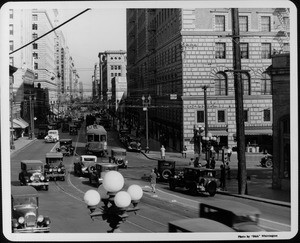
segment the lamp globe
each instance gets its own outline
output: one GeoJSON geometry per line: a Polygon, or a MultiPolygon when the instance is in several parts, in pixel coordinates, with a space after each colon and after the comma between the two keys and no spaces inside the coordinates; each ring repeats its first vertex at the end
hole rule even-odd
{"type": "Polygon", "coordinates": [[[89,206],[94,206],[98,205],[101,199],[100,194],[95,190],[88,190],[84,195],[84,202],[89,206]]]}
{"type": "Polygon", "coordinates": [[[104,175],[103,182],[103,186],[106,191],[111,192],[116,192],[120,191],[123,187],[124,185],[124,178],[120,172],[116,171],[109,171],[104,175]]]}
{"type": "Polygon", "coordinates": [[[137,185],[131,185],[127,190],[127,191],[131,197],[132,200],[139,200],[141,199],[143,195],[143,191],[141,187],[137,185]]]}
{"type": "Polygon", "coordinates": [[[131,196],[125,191],[121,191],[117,193],[114,198],[114,202],[117,207],[121,208],[125,208],[129,206],[131,202],[131,196]]]}

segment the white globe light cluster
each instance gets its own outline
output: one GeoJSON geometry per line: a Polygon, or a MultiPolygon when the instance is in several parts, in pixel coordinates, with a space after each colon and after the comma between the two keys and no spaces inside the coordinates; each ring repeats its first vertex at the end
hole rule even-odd
{"type": "MultiPolygon", "coordinates": [[[[124,178],[121,173],[120,173],[116,171],[110,171],[105,174],[105,175],[103,179],[103,186],[106,191],[111,192],[117,192],[114,198],[114,202],[117,207],[124,208],[128,207],[130,205],[131,201],[137,201],[141,199],[143,194],[142,188],[141,187],[137,185],[130,185],[127,191],[119,191],[123,188],[124,184],[124,178]]],[[[98,205],[101,199],[100,194],[95,190],[89,190],[85,193],[84,198],[84,202],[89,206],[94,206],[98,205]]]]}

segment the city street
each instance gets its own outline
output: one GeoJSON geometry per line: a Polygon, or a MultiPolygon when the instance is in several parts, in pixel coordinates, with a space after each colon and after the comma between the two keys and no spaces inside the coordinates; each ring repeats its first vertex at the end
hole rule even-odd
{"type": "MultiPolygon", "coordinates": [[[[208,197],[204,195],[192,196],[181,190],[170,191],[168,184],[160,181],[157,185],[157,194],[150,193],[149,183],[144,178],[150,174],[151,169],[157,166],[157,161],[146,157],[143,153],[127,152],[127,158],[129,162],[127,169],[120,168],[119,170],[125,178],[125,188],[132,184],[138,184],[143,188],[144,194],[142,199],[138,206],[140,209],[136,215],[130,212],[127,221],[122,224],[120,228],[123,232],[132,233],[139,233],[168,232],[168,222],[173,220],[198,217],[199,213],[199,203],[204,202],[217,201],[223,199],[238,201],[258,208],[261,212],[260,224],[266,231],[289,231],[291,223],[290,218],[291,208],[248,199],[234,197],[224,194],[217,194],[213,197],[208,197]]],[[[101,219],[93,221],[89,215],[89,211],[83,200],[83,196],[86,191],[90,189],[95,189],[100,191],[101,195],[105,195],[101,187],[97,188],[89,184],[88,178],[80,177],[75,176],[73,172],[73,162],[77,160],[79,156],[73,156],[69,157],[64,157],[64,163],[67,169],[66,181],[50,181],[49,191],[39,191],[40,199],[40,213],[51,217],[51,233],[97,233],[106,232],[109,228],[108,224],[101,219]]],[[[57,145],[54,143],[46,143],[42,140],[35,140],[24,149],[13,154],[11,160],[11,171],[12,185],[19,185],[18,176],[20,169],[20,161],[26,159],[36,159],[45,162],[45,154],[50,151],[54,151],[57,145]]],[[[83,124],[78,136],[71,136],[67,133],[60,133],[61,138],[73,138],[73,143],[76,147],[76,154],[80,154],[84,152],[85,141],[84,126],[83,124]]],[[[113,147],[123,147],[118,140],[116,131],[108,131],[108,150],[113,147]]],[[[97,157],[101,161],[108,161],[107,157],[103,158],[97,157]]]]}

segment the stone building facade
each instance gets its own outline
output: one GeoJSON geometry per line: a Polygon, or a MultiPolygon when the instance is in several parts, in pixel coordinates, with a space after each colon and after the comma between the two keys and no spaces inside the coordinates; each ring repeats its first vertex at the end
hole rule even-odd
{"type": "MultiPolygon", "coordinates": [[[[236,147],[235,136],[236,132],[235,115],[235,100],[233,78],[233,74],[227,71],[233,69],[231,14],[230,9],[216,9],[205,8],[201,9],[127,9],[128,89],[128,106],[141,108],[141,96],[150,94],[152,99],[149,111],[150,136],[161,141],[171,148],[180,151],[184,145],[190,150],[198,149],[195,143],[194,128],[200,125],[204,126],[204,94],[202,86],[207,84],[207,105],[208,131],[217,136],[220,145],[236,147]]],[[[271,79],[267,69],[271,64],[271,55],[274,50],[288,50],[289,46],[288,35],[278,35],[284,25],[284,33],[288,33],[288,14],[285,10],[252,8],[254,9],[239,9],[241,59],[242,63],[242,69],[249,71],[241,75],[243,81],[245,129],[247,147],[257,151],[264,149],[272,149],[272,104],[271,79]]],[[[144,125],[142,110],[131,108],[130,113],[138,127],[144,125]]]]}

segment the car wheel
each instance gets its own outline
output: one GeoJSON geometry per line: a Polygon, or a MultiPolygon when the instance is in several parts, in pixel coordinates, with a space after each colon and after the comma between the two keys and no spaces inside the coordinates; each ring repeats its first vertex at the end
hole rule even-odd
{"type": "Polygon", "coordinates": [[[119,166],[123,165],[123,161],[121,160],[117,160],[117,165],[119,165],[119,166]]]}
{"type": "Polygon", "coordinates": [[[206,187],[206,191],[208,192],[210,196],[214,196],[216,193],[216,189],[217,187],[216,182],[212,181],[208,183],[206,187]]]}
{"type": "Polygon", "coordinates": [[[265,166],[268,168],[272,167],[272,161],[273,160],[269,159],[265,162],[265,166]]]}
{"type": "Polygon", "coordinates": [[[161,175],[164,180],[168,180],[169,178],[172,174],[172,172],[168,169],[166,169],[162,171],[161,174],[161,175]]]}
{"type": "Polygon", "coordinates": [[[48,185],[45,185],[45,190],[48,191],[48,185]]]}

